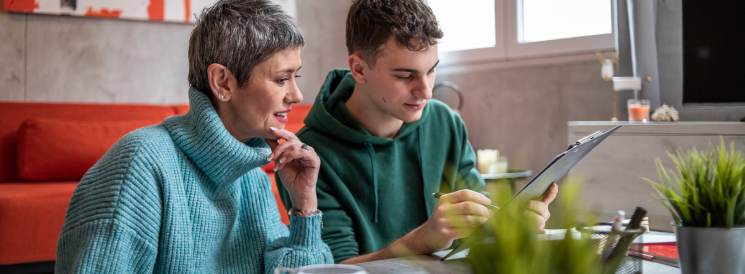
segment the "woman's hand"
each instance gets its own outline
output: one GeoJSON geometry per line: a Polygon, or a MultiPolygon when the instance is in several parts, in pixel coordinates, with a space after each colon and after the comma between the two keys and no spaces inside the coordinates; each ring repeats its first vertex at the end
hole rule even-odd
{"type": "Polygon", "coordinates": [[[298,210],[304,211],[317,210],[316,186],[320,165],[320,159],[317,155],[312,147],[303,148],[303,143],[291,132],[282,129],[272,128],[272,133],[276,136],[287,141],[280,144],[277,140],[265,140],[272,150],[268,160],[275,161],[275,169],[285,187],[289,192],[293,207],[298,210]]]}

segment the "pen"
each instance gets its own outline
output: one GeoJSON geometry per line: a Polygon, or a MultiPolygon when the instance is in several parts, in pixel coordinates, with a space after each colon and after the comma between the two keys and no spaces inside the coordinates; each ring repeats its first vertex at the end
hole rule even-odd
{"type": "MultiPolygon", "coordinates": [[[[495,212],[499,210],[500,208],[496,206],[492,205],[485,205],[491,212],[495,212]]],[[[446,194],[441,193],[437,192],[439,193],[432,193],[432,197],[439,199],[441,197],[446,194]]]]}

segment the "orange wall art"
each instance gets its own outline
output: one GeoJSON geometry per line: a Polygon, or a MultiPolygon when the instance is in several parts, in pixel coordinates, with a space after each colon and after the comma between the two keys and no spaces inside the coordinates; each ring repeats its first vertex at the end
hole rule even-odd
{"type": "MultiPolygon", "coordinates": [[[[2,9],[9,12],[37,13],[41,14],[62,15],[98,17],[115,18],[139,20],[178,22],[188,23],[196,21],[196,17],[204,8],[213,4],[217,0],[2,0],[2,9]]],[[[273,0],[294,17],[295,5],[295,0],[273,0]]]]}

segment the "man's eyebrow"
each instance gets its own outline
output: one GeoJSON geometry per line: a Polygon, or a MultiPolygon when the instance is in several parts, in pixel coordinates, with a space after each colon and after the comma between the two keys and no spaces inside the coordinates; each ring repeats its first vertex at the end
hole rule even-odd
{"type": "Polygon", "coordinates": [[[429,71],[431,71],[435,69],[435,66],[436,68],[440,61],[438,58],[438,61],[436,63],[429,71]]]}
{"type": "MultiPolygon", "coordinates": [[[[400,71],[404,72],[419,73],[419,71],[415,69],[405,68],[398,68],[396,69],[391,70],[394,71],[400,71]]],[[[439,63],[440,61],[439,59],[437,62],[429,71],[433,70],[439,63]]]]}

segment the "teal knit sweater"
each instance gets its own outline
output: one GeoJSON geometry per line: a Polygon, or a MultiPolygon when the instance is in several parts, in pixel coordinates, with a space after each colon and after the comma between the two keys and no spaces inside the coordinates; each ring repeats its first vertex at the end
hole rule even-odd
{"type": "Polygon", "coordinates": [[[189,91],[190,107],[188,114],[168,118],[161,124],[136,130],[121,139],[86,173],[72,196],[57,247],[56,273],[271,273],[276,266],[294,267],[311,264],[334,263],[327,245],[320,238],[321,216],[313,215],[304,218],[291,216],[289,229],[281,221],[268,177],[259,167],[268,163],[266,159],[271,151],[263,139],[252,139],[243,144],[229,134],[206,96],[193,88],[189,91]]]}

